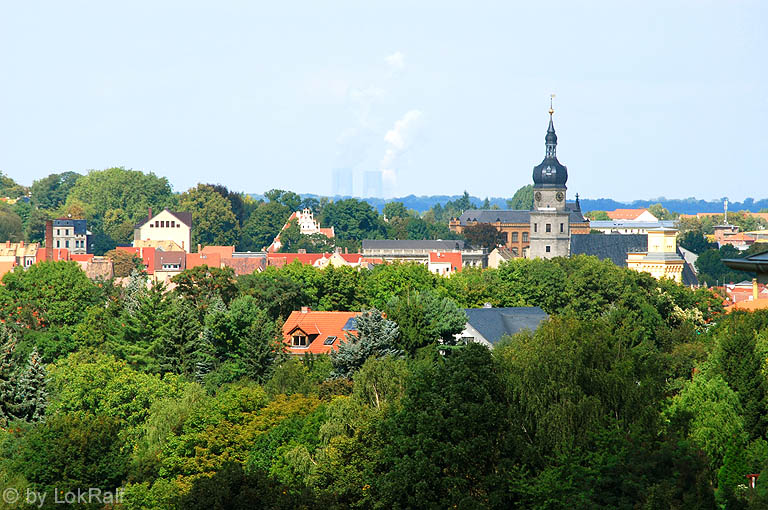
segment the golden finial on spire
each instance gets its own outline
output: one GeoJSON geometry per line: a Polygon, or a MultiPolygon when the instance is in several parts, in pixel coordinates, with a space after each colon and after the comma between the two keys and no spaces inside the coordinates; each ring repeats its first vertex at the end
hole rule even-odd
{"type": "Polygon", "coordinates": [[[553,105],[553,100],[555,96],[556,98],[555,94],[550,94],[550,106],[549,113],[551,116],[554,112],[553,105]]]}

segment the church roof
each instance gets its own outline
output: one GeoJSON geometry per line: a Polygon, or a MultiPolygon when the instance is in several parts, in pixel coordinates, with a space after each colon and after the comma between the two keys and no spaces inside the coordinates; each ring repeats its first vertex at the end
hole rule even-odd
{"type": "MultiPolygon", "coordinates": [[[[466,211],[458,218],[461,225],[465,225],[469,222],[488,223],[494,223],[498,221],[502,223],[513,224],[528,224],[530,221],[530,211],[526,210],[486,210],[472,209],[466,211]]],[[[568,204],[566,208],[569,212],[569,219],[570,223],[585,223],[586,221],[579,210],[576,204],[568,204]]]]}
{"type": "Polygon", "coordinates": [[[533,174],[534,188],[565,188],[567,180],[567,167],[561,164],[556,157],[557,136],[554,128],[552,116],[553,110],[550,109],[550,121],[545,139],[546,143],[546,155],[543,161],[533,169],[533,174]]]}

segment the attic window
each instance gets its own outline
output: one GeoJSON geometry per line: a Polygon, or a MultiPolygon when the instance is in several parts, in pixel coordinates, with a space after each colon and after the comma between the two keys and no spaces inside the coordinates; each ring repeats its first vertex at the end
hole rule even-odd
{"type": "Polygon", "coordinates": [[[333,345],[337,338],[337,336],[330,336],[326,338],[324,342],[324,345],[333,345]]]}
{"type": "Polygon", "coordinates": [[[300,334],[296,334],[292,336],[292,345],[295,347],[306,347],[307,345],[307,337],[304,335],[300,334]]]}

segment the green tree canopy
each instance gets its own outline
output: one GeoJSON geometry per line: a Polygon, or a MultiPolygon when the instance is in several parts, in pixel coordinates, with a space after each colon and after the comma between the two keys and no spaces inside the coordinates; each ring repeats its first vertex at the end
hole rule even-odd
{"type": "Polygon", "coordinates": [[[534,196],[533,185],[529,184],[522,187],[517,190],[511,199],[507,200],[507,205],[508,209],[519,210],[532,210],[534,203],[534,196]]]}
{"type": "Polygon", "coordinates": [[[178,206],[179,210],[191,213],[193,225],[192,232],[192,244],[215,245],[236,245],[240,237],[240,230],[236,216],[233,212],[230,201],[209,185],[200,184],[196,187],[192,188],[180,196],[178,206]]]}
{"type": "Polygon", "coordinates": [[[30,200],[33,206],[37,208],[49,210],[54,210],[63,205],[66,201],[69,193],[79,179],[82,175],[71,171],[58,174],[51,174],[44,178],[34,181],[30,189],[30,200]]]}

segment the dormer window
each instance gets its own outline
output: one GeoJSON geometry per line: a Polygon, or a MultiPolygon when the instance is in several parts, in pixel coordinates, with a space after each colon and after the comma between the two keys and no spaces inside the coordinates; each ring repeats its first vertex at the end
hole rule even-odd
{"type": "Polygon", "coordinates": [[[308,343],[307,342],[307,336],[300,332],[296,332],[296,333],[292,335],[292,347],[307,347],[308,343]]]}

